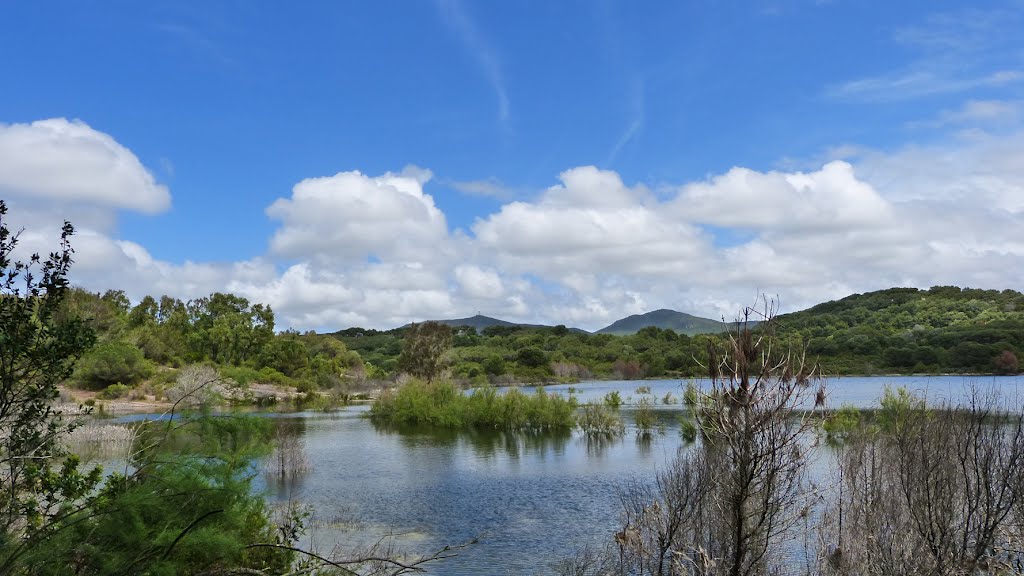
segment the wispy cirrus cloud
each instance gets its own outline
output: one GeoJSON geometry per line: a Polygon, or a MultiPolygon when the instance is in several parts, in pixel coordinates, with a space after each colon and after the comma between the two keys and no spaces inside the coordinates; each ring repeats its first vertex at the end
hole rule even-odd
{"type": "Polygon", "coordinates": [[[975,129],[994,127],[1011,128],[1017,126],[1024,112],[1024,101],[1016,100],[969,100],[957,108],[941,110],[934,118],[909,122],[907,128],[930,128],[963,127],[975,129]]]}
{"type": "Polygon", "coordinates": [[[458,0],[438,0],[437,5],[442,16],[448,27],[456,33],[467,49],[475,56],[484,75],[494,91],[497,99],[498,113],[498,119],[502,126],[507,128],[510,114],[510,104],[500,62],[496,52],[488,39],[480,30],[476,23],[466,12],[458,0]]]}
{"type": "Polygon", "coordinates": [[[1024,72],[1019,53],[1015,53],[1013,46],[1024,17],[1024,9],[1001,9],[985,11],[973,9],[958,12],[932,14],[921,22],[893,30],[889,40],[919,54],[908,62],[891,70],[831,85],[825,89],[826,96],[840,100],[891,101],[909,100],[936,95],[961,93],[986,89],[998,89],[1024,83],[1024,72]]]}
{"type": "Polygon", "coordinates": [[[633,81],[631,104],[631,115],[624,131],[609,153],[608,160],[608,165],[612,163],[625,146],[635,139],[641,131],[645,121],[645,84],[642,78],[633,81]]]}
{"type": "Polygon", "coordinates": [[[188,26],[172,23],[158,25],[157,29],[183,45],[203,59],[214,61],[222,65],[232,65],[236,62],[221,46],[204,33],[194,26],[188,26]]]}
{"type": "Polygon", "coordinates": [[[981,88],[1001,87],[1013,84],[1024,82],[1024,70],[998,70],[987,74],[971,76],[956,76],[949,70],[934,69],[932,70],[911,70],[859,79],[831,87],[825,92],[828,96],[841,99],[856,99],[874,101],[884,101],[907,100],[933,95],[958,93],[981,88]]]}
{"type": "Polygon", "coordinates": [[[447,179],[440,183],[450,186],[459,192],[470,196],[487,197],[503,200],[508,200],[516,196],[518,191],[514,188],[507,185],[495,178],[475,180],[467,180],[463,181],[447,179]]]}

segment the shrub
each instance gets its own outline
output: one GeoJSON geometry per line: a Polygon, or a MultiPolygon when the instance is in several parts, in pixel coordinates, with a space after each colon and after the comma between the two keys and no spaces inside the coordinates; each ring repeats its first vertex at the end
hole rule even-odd
{"type": "Polygon", "coordinates": [[[652,401],[648,397],[644,397],[639,400],[634,416],[634,421],[637,428],[637,434],[641,436],[650,436],[658,427],[658,421],[654,410],[652,401]]]}
{"type": "Polygon", "coordinates": [[[115,341],[98,345],[89,352],[79,361],[76,373],[76,380],[86,389],[99,390],[116,383],[133,384],[152,374],[152,368],[139,349],[129,343],[121,341],[115,341]]]}
{"type": "Polygon", "coordinates": [[[219,376],[213,368],[203,365],[191,365],[180,370],[175,384],[164,393],[170,401],[176,404],[180,404],[185,407],[204,408],[217,404],[222,398],[224,390],[219,376]]]}
{"type": "Polygon", "coordinates": [[[861,410],[853,406],[845,405],[838,410],[834,412],[822,421],[822,428],[825,433],[828,440],[833,441],[842,441],[851,433],[859,427],[862,421],[862,415],[861,410]]]}
{"type": "Polygon", "coordinates": [[[616,390],[607,393],[603,398],[604,403],[608,408],[617,409],[622,405],[622,399],[620,393],[616,390]]]}
{"type": "Polygon", "coordinates": [[[480,428],[535,431],[571,428],[575,423],[576,400],[546,393],[543,388],[538,388],[534,394],[525,394],[516,388],[501,394],[491,387],[477,389],[467,395],[450,382],[427,383],[412,378],[397,389],[385,392],[372,405],[370,415],[375,421],[392,424],[430,425],[446,428],[480,428]]]}
{"type": "Polygon", "coordinates": [[[578,421],[578,425],[581,431],[590,436],[617,436],[624,433],[625,427],[617,412],[604,405],[588,405],[584,407],[583,412],[578,421]]]}
{"type": "Polygon", "coordinates": [[[103,399],[116,399],[125,396],[131,389],[130,387],[120,383],[116,383],[109,386],[100,392],[97,396],[103,399]]]}

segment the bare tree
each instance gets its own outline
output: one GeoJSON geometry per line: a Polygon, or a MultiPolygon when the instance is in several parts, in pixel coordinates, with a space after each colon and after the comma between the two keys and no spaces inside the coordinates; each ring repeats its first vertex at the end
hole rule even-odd
{"type": "Polygon", "coordinates": [[[222,399],[224,391],[222,380],[216,370],[209,366],[194,364],[182,368],[178,373],[175,385],[165,391],[166,397],[177,406],[190,407],[209,407],[218,402],[222,399]]]}
{"type": "Polygon", "coordinates": [[[930,410],[920,403],[894,421],[883,421],[881,425],[864,425],[842,446],[840,491],[830,509],[828,527],[833,545],[823,568],[827,574],[875,574],[940,575],[1019,573],[1023,557],[1018,534],[1024,505],[1019,469],[1024,462],[1024,414],[1007,411],[996,394],[971,390],[964,406],[945,404],[930,410]]]}
{"type": "Polygon", "coordinates": [[[621,551],[620,572],[634,574],[676,574],[750,576],[768,573],[772,567],[786,562],[786,544],[799,538],[794,529],[808,515],[813,494],[805,476],[812,428],[817,424],[812,416],[824,403],[824,386],[813,366],[806,363],[803,352],[777,348],[775,333],[775,303],[765,300],[762,310],[746,309],[743,319],[721,345],[709,345],[707,367],[712,384],[710,392],[699,393],[694,412],[702,438],[692,453],[681,454],[670,468],[660,473],[653,492],[634,485],[623,498],[624,529],[615,536],[621,551]]]}

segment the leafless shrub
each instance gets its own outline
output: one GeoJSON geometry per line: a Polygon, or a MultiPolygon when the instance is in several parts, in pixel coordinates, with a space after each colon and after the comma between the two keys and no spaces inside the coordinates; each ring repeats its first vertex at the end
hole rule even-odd
{"type": "Polygon", "coordinates": [[[627,380],[634,380],[644,377],[646,371],[645,367],[635,360],[631,360],[617,359],[613,364],[613,376],[618,379],[627,380]]]}
{"type": "Polygon", "coordinates": [[[165,391],[166,398],[177,406],[197,408],[213,406],[220,402],[225,393],[220,376],[212,367],[201,365],[189,365],[179,370],[175,384],[165,391]]]}
{"type": "Polygon", "coordinates": [[[1024,556],[1019,533],[1024,507],[1020,468],[1024,461],[1024,414],[1007,412],[996,395],[971,390],[965,406],[944,404],[935,409],[917,408],[907,413],[896,426],[875,427],[864,426],[842,446],[840,491],[827,516],[829,551],[825,557],[824,574],[863,574],[950,575],[1020,573],[1024,556]]]}
{"type": "Polygon", "coordinates": [[[69,451],[85,459],[109,459],[126,458],[132,445],[133,437],[132,432],[127,426],[91,422],[72,431],[65,439],[65,444],[69,451]]]}
{"type": "Polygon", "coordinates": [[[693,413],[703,437],[693,451],[679,455],[670,467],[659,474],[654,488],[635,485],[626,490],[622,498],[623,530],[614,536],[620,551],[620,571],[627,574],[728,576],[751,576],[771,573],[779,566],[791,561],[786,554],[800,538],[797,528],[808,513],[816,494],[805,478],[809,447],[806,440],[815,424],[811,416],[819,407],[824,390],[815,370],[798,352],[777,349],[773,331],[774,303],[766,302],[760,314],[748,308],[744,319],[722,347],[709,347],[707,367],[712,384],[710,393],[698,393],[693,413]],[[764,319],[754,330],[751,315],[764,319]]]}
{"type": "Polygon", "coordinates": [[[280,422],[275,430],[274,441],[274,449],[264,468],[264,473],[268,481],[272,480],[280,482],[299,479],[311,472],[313,468],[312,462],[306,452],[301,429],[297,429],[291,422],[280,422]]]}
{"type": "Polygon", "coordinates": [[[559,378],[574,379],[587,379],[592,378],[592,374],[589,369],[576,363],[563,361],[554,361],[550,363],[550,367],[554,375],[559,378]]]}

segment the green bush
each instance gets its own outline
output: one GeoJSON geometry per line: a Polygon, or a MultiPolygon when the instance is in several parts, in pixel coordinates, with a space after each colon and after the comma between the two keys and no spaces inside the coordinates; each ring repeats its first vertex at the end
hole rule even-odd
{"type": "Polygon", "coordinates": [[[654,431],[658,429],[658,420],[653,407],[653,403],[649,397],[643,397],[638,401],[634,417],[634,421],[637,428],[637,434],[641,436],[650,436],[654,431]]]}
{"type": "Polygon", "coordinates": [[[116,383],[133,384],[151,375],[153,371],[151,364],[145,359],[141,351],[136,347],[126,342],[120,341],[115,341],[98,345],[79,360],[76,371],[75,378],[82,387],[94,390],[99,390],[116,383]]]}
{"type": "Polygon", "coordinates": [[[618,409],[622,405],[622,401],[621,394],[616,390],[607,393],[603,398],[604,405],[612,409],[618,409]]]}
{"type": "Polygon", "coordinates": [[[104,399],[116,399],[125,396],[131,389],[130,387],[120,383],[116,383],[109,386],[97,394],[98,397],[104,399]]]}
{"type": "Polygon", "coordinates": [[[844,440],[847,436],[861,425],[862,421],[862,411],[854,406],[844,405],[824,419],[822,423],[822,428],[826,435],[827,439],[834,442],[838,442],[844,440]]]}
{"type": "Polygon", "coordinates": [[[251,383],[260,381],[261,372],[247,366],[220,366],[219,371],[222,378],[232,380],[238,385],[242,387],[247,387],[251,383]]]}
{"type": "Polygon", "coordinates": [[[588,405],[584,407],[582,415],[578,418],[578,425],[581,431],[590,436],[602,436],[611,437],[620,435],[624,433],[625,427],[617,412],[606,406],[602,405],[588,405]]]}
{"type": "Polygon", "coordinates": [[[477,389],[468,395],[449,382],[426,383],[418,380],[411,380],[397,389],[385,392],[372,405],[370,415],[375,421],[392,424],[430,425],[445,428],[480,428],[535,431],[571,428],[575,423],[576,400],[546,393],[543,388],[538,388],[534,394],[525,394],[517,389],[512,389],[500,395],[495,388],[488,387],[477,389]]]}
{"type": "Polygon", "coordinates": [[[252,419],[225,417],[181,423],[169,430],[160,423],[151,423],[140,428],[142,450],[135,453],[133,474],[110,474],[97,494],[82,512],[71,511],[61,530],[54,530],[47,546],[25,557],[24,563],[32,568],[23,573],[54,576],[68,574],[71,565],[78,574],[169,574],[286,573],[292,565],[296,555],[286,547],[294,545],[302,523],[286,534],[278,530],[262,497],[252,489],[252,459],[266,452],[271,440],[267,423],[252,419]],[[247,546],[256,543],[283,544],[283,548],[247,546]]]}

